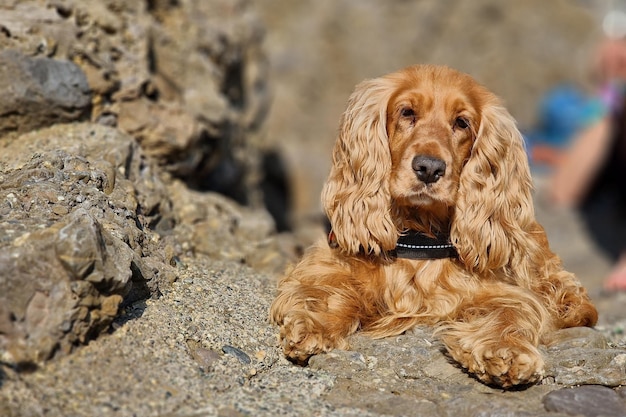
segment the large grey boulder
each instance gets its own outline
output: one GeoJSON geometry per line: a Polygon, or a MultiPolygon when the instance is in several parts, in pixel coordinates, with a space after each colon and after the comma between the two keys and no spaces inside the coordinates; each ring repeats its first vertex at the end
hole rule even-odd
{"type": "Polygon", "coordinates": [[[77,65],[67,60],[57,60],[45,57],[29,57],[16,50],[0,51],[0,94],[3,98],[0,102],[0,134],[13,131],[22,132],[51,125],[55,123],[89,119],[91,106],[91,91],[85,75],[77,65]]]}

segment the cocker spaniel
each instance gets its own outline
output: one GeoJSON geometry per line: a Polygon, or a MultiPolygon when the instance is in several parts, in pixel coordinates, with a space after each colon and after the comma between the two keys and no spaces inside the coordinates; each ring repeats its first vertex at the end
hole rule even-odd
{"type": "Polygon", "coordinates": [[[272,322],[280,325],[280,336],[285,355],[294,362],[305,363],[311,355],[347,347],[346,338],[358,330],[377,338],[397,335],[416,325],[431,325],[453,359],[485,383],[507,387],[535,382],[543,376],[544,362],[537,348],[543,335],[555,329],[578,326],[594,326],[598,314],[575,275],[563,270],[560,259],[550,250],[544,229],[535,219],[531,193],[532,183],[522,138],[514,121],[497,97],[467,75],[443,66],[418,65],[359,84],[349,99],[333,154],[333,164],[322,194],[323,205],[332,227],[328,240],[314,245],[280,282],[270,313],[272,322]]]}

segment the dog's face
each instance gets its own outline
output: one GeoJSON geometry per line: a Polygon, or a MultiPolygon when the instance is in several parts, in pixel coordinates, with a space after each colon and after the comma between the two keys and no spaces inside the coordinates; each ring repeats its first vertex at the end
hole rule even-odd
{"type": "Polygon", "coordinates": [[[462,261],[471,269],[482,271],[501,267],[509,262],[515,248],[528,245],[523,231],[536,228],[531,192],[532,184],[522,137],[513,119],[497,97],[469,76],[446,67],[427,65],[417,65],[388,75],[360,83],[348,101],[333,154],[333,164],[322,195],[322,200],[339,247],[346,253],[355,254],[364,251],[376,255],[395,248],[398,236],[407,229],[423,231],[448,231],[462,261]]]}
{"type": "Polygon", "coordinates": [[[391,157],[390,194],[396,205],[428,209],[437,206],[451,207],[455,204],[462,169],[470,154],[480,122],[481,93],[477,89],[473,80],[455,73],[436,73],[424,74],[414,71],[409,75],[405,75],[396,93],[390,98],[387,108],[387,119],[386,123],[391,157]]]}

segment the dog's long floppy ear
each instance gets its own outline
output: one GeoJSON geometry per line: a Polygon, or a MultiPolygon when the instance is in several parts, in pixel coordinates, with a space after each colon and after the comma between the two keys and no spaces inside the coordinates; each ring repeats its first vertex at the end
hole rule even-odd
{"type": "Polygon", "coordinates": [[[386,78],[377,78],[359,83],[349,100],[348,106],[342,117],[339,134],[333,152],[333,162],[330,173],[322,193],[322,204],[330,221],[336,241],[340,249],[349,254],[362,252],[378,255],[395,247],[398,236],[398,232],[390,212],[389,174],[391,169],[391,159],[386,124],[388,102],[393,92],[393,80],[386,78]]]}
{"type": "Polygon", "coordinates": [[[461,174],[458,198],[451,233],[451,238],[459,253],[460,258],[468,268],[480,273],[505,268],[508,275],[516,276],[515,268],[528,266],[526,259],[538,250],[535,239],[528,237],[538,227],[535,220],[532,199],[532,184],[527,156],[524,149],[523,139],[511,115],[494,97],[484,108],[478,133],[469,158],[461,174]]]}

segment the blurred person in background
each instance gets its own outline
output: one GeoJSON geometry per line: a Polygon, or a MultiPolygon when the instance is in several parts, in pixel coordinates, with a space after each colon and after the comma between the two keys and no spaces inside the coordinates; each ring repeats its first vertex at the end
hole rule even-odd
{"type": "Polygon", "coordinates": [[[555,204],[565,207],[577,208],[586,223],[590,233],[598,245],[616,264],[604,283],[605,289],[626,291],[626,41],[622,35],[618,38],[607,37],[598,47],[593,64],[600,86],[600,90],[596,102],[600,111],[593,112],[596,116],[585,121],[585,125],[573,139],[570,147],[553,160],[554,171],[549,188],[550,197],[555,204]]]}

